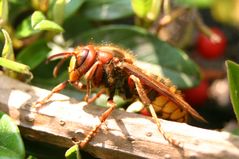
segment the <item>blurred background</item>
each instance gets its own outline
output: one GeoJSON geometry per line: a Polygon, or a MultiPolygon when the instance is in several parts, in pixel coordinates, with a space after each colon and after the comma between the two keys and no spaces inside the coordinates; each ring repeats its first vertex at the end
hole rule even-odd
{"type": "MultiPolygon", "coordinates": [[[[67,68],[69,63],[65,63],[55,79],[52,75],[53,68],[59,60],[53,61],[47,64],[45,62],[48,56],[65,51],[73,50],[75,46],[88,44],[99,45],[116,45],[135,55],[137,66],[150,71],[171,80],[181,92],[184,99],[192,105],[209,123],[204,123],[190,120],[190,124],[203,128],[227,131],[235,135],[239,134],[238,125],[235,114],[239,114],[236,95],[230,98],[230,92],[238,90],[238,83],[239,43],[239,0],[123,0],[118,1],[110,0],[0,0],[0,25],[1,29],[0,40],[0,48],[2,52],[0,59],[0,71],[6,75],[24,82],[47,89],[51,89],[59,83],[68,78],[67,68]]],[[[29,158],[64,158],[65,150],[41,143],[35,144],[35,142],[24,139],[26,153],[29,158]],[[56,151],[60,153],[55,157],[56,151]]],[[[145,115],[149,114],[147,110],[141,109],[130,101],[126,101],[116,95],[115,99],[120,109],[145,115]]],[[[81,100],[84,94],[69,86],[62,93],[81,100]]],[[[95,105],[105,106],[107,97],[103,95],[96,101],[95,105]]],[[[83,154],[87,158],[89,154],[83,154]]]]}

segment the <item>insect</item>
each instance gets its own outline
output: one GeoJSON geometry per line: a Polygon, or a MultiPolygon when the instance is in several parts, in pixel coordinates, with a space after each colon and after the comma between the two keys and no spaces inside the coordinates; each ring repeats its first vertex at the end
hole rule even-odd
{"type": "Polygon", "coordinates": [[[187,115],[190,114],[198,120],[205,121],[189,104],[185,102],[181,96],[174,87],[170,86],[163,80],[154,75],[149,74],[138,67],[134,65],[134,60],[132,55],[126,51],[118,47],[110,45],[89,45],[85,46],[77,46],[73,52],[65,52],[56,54],[49,57],[48,61],[58,57],[63,57],[55,67],[53,73],[55,77],[58,73],[59,69],[67,58],[71,57],[68,69],[69,75],[69,79],[61,83],[52,89],[51,93],[43,99],[35,104],[36,107],[40,107],[48,101],[54,93],[60,92],[62,90],[69,84],[80,90],[86,90],[86,94],[84,100],[90,103],[97,99],[101,94],[106,93],[109,97],[107,103],[108,109],[99,117],[100,123],[94,127],[84,139],[78,142],[78,145],[82,148],[90,141],[107,118],[116,107],[116,105],[113,101],[113,96],[117,93],[127,99],[139,99],[149,110],[160,132],[168,142],[179,147],[179,143],[164,132],[158,119],[157,115],[162,118],[181,122],[185,122],[187,119],[187,115]],[[92,87],[93,88],[100,88],[99,92],[94,96],[90,97],[92,87]],[[81,82],[84,77],[85,82],[81,82]]]}

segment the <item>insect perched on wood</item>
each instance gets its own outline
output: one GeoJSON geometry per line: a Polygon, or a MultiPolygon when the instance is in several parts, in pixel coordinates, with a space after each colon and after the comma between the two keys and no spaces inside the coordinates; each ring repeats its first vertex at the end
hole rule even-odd
{"type": "Polygon", "coordinates": [[[181,122],[185,122],[189,113],[194,117],[202,121],[205,121],[189,104],[185,102],[181,96],[176,90],[174,86],[170,86],[163,80],[154,75],[151,75],[134,65],[133,56],[126,51],[116,46],[106,45],[97,46],[93,45],[89,45],[83,46],[76,47],[74,51],[59,53],[49,57],[48,61],[58,57],[63,57],[55,67],[53,73],[56,76],[60,67],[67,58],[71,57],[70,64],[68,68],[69,75],[69,79],[61,83],[52,89],[51,93],[42,100],[36,103],[35,106],[39,107],[46,103],[53,94],[61,91],[69,84],[80,90],[86,90],[86,94],[84,100],[90,103],[97,99],[101,94],[106,93],[109,97],[107,103],[108,108],[100,117],[100,123],[94,127],[91,131],[83,140],[78,142],[78,145],[82,148],[90,141],[102,124],[116,107],[116,105],[113,101],[113,96],[117,93],[127,99],[139,99],[149,110],[159,130],[166,140],[174,145],[179,146],[179,142],[178,142],[166,134],[163,130],[157,116],[162,118],[181,122]],[[94,96],[90,98],[90,92],[92,88],[101,88],[99,92],[94,96]],[[85,83],[81,82],[83,77],[85,78],[85,83]]]}

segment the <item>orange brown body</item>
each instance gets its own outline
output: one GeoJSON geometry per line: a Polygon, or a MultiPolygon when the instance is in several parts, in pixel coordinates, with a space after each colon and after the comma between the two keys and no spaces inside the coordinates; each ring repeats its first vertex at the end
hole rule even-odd
{"type": "Polygon", "coordinates": [[[169,86],[161,80],[149,75],[144,71],[136,66],[134,64],[133,56],[123,49],[113,46],[104,45],[100,46],[89,45],[85,46],[79,46],[72,52],[63,52],[49,57],[49,60],[60,56],[64,57],[54,69],[54,75],[57,75],[59,68],[68,57],[71,57],[70,64],[68,69],[69,73],[69,79],[55,87],[49,95],[41,101],[37,103],[40,106],[45,103],[53,94],[62,90],[68,83],[80,90],[86,90],[86,95],[84,99],[89,103],[93,102],[97,98],[103,93],[107,93],[109,95],[108,104],[109,108],[100,118],[101,123],[94,128],[79,145],[83,148],[94,135],[101,125],[115,108],[115,104],[113,101],[113,97],[116,93],[127,99],[138,99],[147,107],[148,107],[157,125],[159,130],[170,143],[177,145],[174,140],[166,136],[164,131],[162,129],[156,115],[164,119],[172,120],[182,122],[187,121],[187,115],[190,114],[194,117],[200,120],[205,121],[189,104],[185,102],[181,96],[174,87],[169,86]],[[102,88],[96,96],[90,98],[90,90],[93,88],[102,88]],[[85,83],[81,82],[84,77],[85,83]]]}

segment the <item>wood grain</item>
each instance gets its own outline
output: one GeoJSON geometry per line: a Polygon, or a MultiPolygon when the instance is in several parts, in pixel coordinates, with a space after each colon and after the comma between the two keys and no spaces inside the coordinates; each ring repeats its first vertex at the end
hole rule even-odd
{"type": "MultiPolygon", "coordinates": [[[[111,159],[120,158],[150,158],[154,159],[169,158],[203,158],[207,159],[230,158],[239,158],[239,138],[231,135],[226,132],[221,132],[203,129],[180,123],[160,120],[165,131],[176,139],[183,143],[184,148],[183,152],[167,143],[158,131],[156,126],[151,118],[132,113],[128,113],[120,110],[115,110],[111,116],[106,120],[105,124],[93,140],[86,146],[84,150],[100,158],[107,158],[111,159]]],[[[55,94],[49,103],[39,110],[36,110],[30,106],[35,102],[47,95],[49,91],[22,83],[0,74],[0,110],[10,115],[19,126],[23,137],[63,147],[69,147],[73,145],[71,140],[73,136],[79,139],[83,139],[86,133],[90,131],[99,121],[98,117],[105,109],[97,106],[87,105],[84,103],[60,94],[55,94]]]]}

